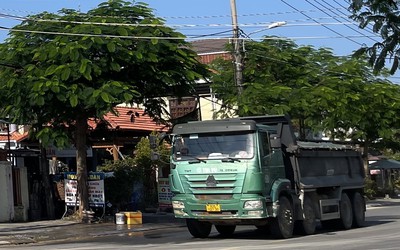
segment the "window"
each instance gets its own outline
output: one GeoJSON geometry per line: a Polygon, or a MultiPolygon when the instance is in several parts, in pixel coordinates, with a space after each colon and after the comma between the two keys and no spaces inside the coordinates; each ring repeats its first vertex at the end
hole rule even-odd
{"type": "Polygon", "coordinates": [[[252,158],[254,155],[254,133],[236,132],[237,133],[214,134],[216,133],[195,134],[176,136],[173,148],[174,156],[176,160],[186,160],[194,157],[202,159],[218,159],[231,157],[232,158],[252,158]]]}

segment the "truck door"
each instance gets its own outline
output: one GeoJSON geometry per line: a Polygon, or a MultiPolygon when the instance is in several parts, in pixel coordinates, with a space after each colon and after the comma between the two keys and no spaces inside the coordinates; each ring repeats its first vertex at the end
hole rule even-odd
{"type": "Polygon", "coordinates": [[[281,178],[285,178],[285,171],[281,149],[276,148],[272,149],[270,145],[269,133],[266,131],[259,131],[259,141],[260,155],[261,169],[264,176],[265,190],[265,195],[269,195],[271,190],[272,185],[276,179],[281,178]]]}

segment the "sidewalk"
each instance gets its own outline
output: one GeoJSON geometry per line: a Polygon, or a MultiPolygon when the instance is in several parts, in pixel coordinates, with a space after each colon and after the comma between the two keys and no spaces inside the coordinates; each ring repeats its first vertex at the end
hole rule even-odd
{"type": "Polygon", "coordinates": [[[174,215],[170,213],[161,214],[149,213],[143,213],[142,216],[143,223],[139,225],[118,225],[113,222],[85,223],[81,223],[73,221],[63,220],[51,220],[30,222],[14,223],[0,223],[0,247],[8,245],[35,243],[46,241],[53,241],[71,239],[81,239],[87,237],[94,237],[117,234],[148,231],[158,229],[184,226],[184,220],[174,218],[174,215]]]}
{"type": "MultiPolygon", "coordinates": [[[[80,239],[90,237],[95,237],[146,231],[166,228],[181,227],[185,227],[185,221],[182,219],[176,219],[172,213],[142,213],[142,225],[116,225],[114,221],[108,222],[92,223],[86,224],[73,221],[63,220],[51,220],[30,222],[14,223],[0,223],[0,247],[9,245],[35,243],[46,241],[53,241],[71,239],[69,240],[80,239]]],[[[367,200],[367,209],[385,206],[400,206],[400,198],[367,200]]]]}

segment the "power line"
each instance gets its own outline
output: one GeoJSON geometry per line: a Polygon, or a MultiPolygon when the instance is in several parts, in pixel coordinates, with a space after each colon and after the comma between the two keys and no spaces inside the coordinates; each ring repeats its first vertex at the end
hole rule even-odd
{"type": "MultiPolygon", "coordinates": [[[[204,27],[208,28],[213,27],[232,27],[232,24],[222,24],[218,23],[202,24],[147,24],[130,23],[100,22],[78,21],[53,19],[27,18],[28,17],[15,16],[3,13],[0,13],[0,18],[8,18],[20,21],[46,22],[58,23],[79,24],[93,25],[108,26],[117,26],[150,27],[166,27],[164,26],[175,28],[183,28],[204,27]]],[[[242,27],[249,27],[253,26],[256,27],[269,25],[274,22],[257,22],[255,23],[246,23],[238,24],[242,27]]],[[[316,20],[331,19],[335,17],[329,17],[311,18],[305,19],[289,20],[285,22],[290,22],[297,23],[303,21],[313,20],[314,21],[316,20]]],[[[326,23],[320,23],[321,26],[326,23]]],[[[326,24],[329,25],[329,23],[326,24]]]]}
{"type": "MultiPolygon", "coordinates": [[[[345,24],[345,26],[359,34],[364,35],[364,33],[360,32],[360,30],[352,27],[349,25],[345,24]]],[[[308,0],[306,0],[308,3],[320,10],[329,16],[332,16],[323,10],[319,8],[313,4],[308,0]]],[[[324,5],[319,1],[314,1],[317,3],[321,6],[328,10],[326,7],[326,5],[324,5]]],[[[331,7],[333,7],[332,5],[328,3],[324,0],[321,1],[323,2],[331,7]]],[[[379,42],[375,39],[373,39],[369,37],[369,39],[375,42],[379,42]]],[[[336,15],[337,13],[331,10],[328,11],[330,11],[336,15]]],[[[335,20],[339,21],[338,19],[334,17],[335,20]]],[[[347,18],[343,18],[343,19],[347,21],[347,18]]],[[[344,13],[342,12],[341,12],[342,14],[344,13]]],[[[358,26],[356,27],[358,28],[358,26]]]]}
{"type": "MultiPolygon", "coordinates": [[[[99,34],[77,33],[64,32],[44,31],[32,30],[28,30],[9,28],[0,25],[0,30],[7,30],[11,32],[35,33],[37,34],[60,35],[72,36],[85,37],[83,36],[92,37],[114,38],[129,39],[141,39],[148,40],[152,39],[169,40],[196,40],[196,37],[177,36],[173,37],[146,36],[125,36],[119,35],[99,34]]],[[[252,38],[252,40],[273,39],[286,40],[290,40],[313,39],[344,39],[361,38],[370,37],[365,35],[349,35],[347,36],[341,35],[337,36],[309,36],[287,37],[275,37],[271,38],[267,37],[252,38]]],[[[207,39],[227,39],[227,37],[211,37],[207,39]]],[[[251,40],[250,38],[231,38],[232,40],[239,39],[246,39],[251,40]]]]}
{"type": "MultiPolygon", "coordinates": [[[[343,36],[342,34],[338,32],[333,29],[332,29],[325,25],[321,25],[324,27],[334,33],[347,39],[348,40],[353,42],[361,46],[364,45],[348,37],[343,36]]],[[[284,0],[281,0],[281,2],[282,2],[291,8],[298,11],[301,14],[307,17],[308,18],[310,18],[315,21],[313,22],[319,23],[319,22],[310,16],[302,12],[296,8],[292,5],[288,3],[284,0]]]]}
{"type": "MultiPolygon", "coordinates": [[[[370,26],[372,25],[370,23],[369,25],[365,27],[368,32],[368,33],[376,35],[374,34],[376,34],[370,26]]],[[[335,0],[333,0],[336,4],[342,7],[347,10],[342,4],[335,0]]],[[[340,11],[338,11],[341,13],[344,13],[340,11]]],[[[332,6],[331,4],[330,6],[332,6]]],[[[358,28],[358,25],[357,26],[358,28]]]]}
{"type": "MultiPolygon", "coordinates": [[[[231,15],[225,14],[227,15],[217,15],[185,16],[160,16],[160,18],[167,19],[202,19],[223,18],[231,18],[231,15]]],[[[261,13],[254,13],[242,14],[238,14],[238,17],[249,17],[270,16],[279,15],[296,14],[299,12],[297,11],[279,11],[281,12],[261,13]]],[[[37,14],[37,12],[21,10],[13,9],[0,8],[0,10],[4,11],[21,13],[25,13],[33,15],[37,14]]],[[[120,18],[120,16],[110,16],[92,15],[83,14],[77,16],[85,16],[97,18],[120,18]]],[[[316,12],[318,11],[312,9],[310,10],[304,10],[301,12],[308,13],[316,12]]],[[[343,9],[344,7],[340,8],[333,8],[336,9],[343,9]]]]}

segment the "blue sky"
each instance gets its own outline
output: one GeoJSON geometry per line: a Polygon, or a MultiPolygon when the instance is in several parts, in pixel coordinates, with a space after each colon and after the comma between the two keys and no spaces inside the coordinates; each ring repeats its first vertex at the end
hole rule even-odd
{"type": "MultiPolygon", "coordinates": [[[[348,18],[349,13],[347,9],[348,5],[347,0],[236,0],[236,6],[239,25],[246,35],[254,39],[258,39],[265,35],[273,35],[294,40],[297,44],[331,48],[336,55],[347,55],[364,45],[370,45],[381,39],[369,29],[365,30],[359,29],[356,23],[348,18]],[[268,25],[275,22],[286,22],[285,25],[272,29],[267,29],[268,25]]],[[[230,0],[141,0],[153,8],[156,15],[165,19],[167,23],[189,37],[219,38],[232,36],[232,25],[230,0]]],[[[69,8],[78,9],[84,12],[95,7],[103,1],[95,0],[13,0],[11,1],[3,1],[0,7],[0,13],[22,16],[39,13],[43,11],[54,12],[62,8],[69,8]]],[[[0,21],[0,26],[9,27],[16,25],[18,21],[2,17],[0,21]]],[[[0,41],[6,38],[8,31],[0,29],[0,41]]],[[[390,79],[394,82],[400,82],[396,73],[396,77],[390,79]]]]}

